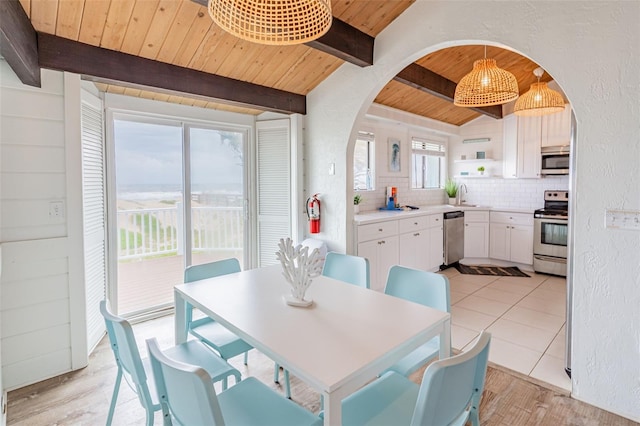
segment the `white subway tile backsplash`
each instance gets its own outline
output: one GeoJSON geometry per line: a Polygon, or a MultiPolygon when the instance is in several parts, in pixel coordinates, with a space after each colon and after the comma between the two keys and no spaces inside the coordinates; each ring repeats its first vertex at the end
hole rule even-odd
{"type": "MultiPolygon", "coordinates": [[[[545,190],[567,190],[569,185],[568,176],[553,176],[540,179],[468,178],[457,178],[458,183],[464,183],[468,190],[465,196],[467,203],[500,208],[512,208],[534,210],[543,206],[544,202],[543,196],[545,190]]],[[[382,177],[378,179],[378,189],[371,191],[360,191],[363,199],[360,211],[370,211],[375,210],[386,205],[385,195],[387,186],[396,186],[398,190],[398,202],[402,205],[435,205],[446,204],[448,200],[443,190],[410,190],[408,177],[382,177]]]]}

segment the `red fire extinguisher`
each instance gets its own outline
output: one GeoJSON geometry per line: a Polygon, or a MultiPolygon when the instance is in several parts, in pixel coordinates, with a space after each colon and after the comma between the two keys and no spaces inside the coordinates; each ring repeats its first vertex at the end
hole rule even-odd
{"type": "Polygon", "coordinates": [[[320,226],[321,204],[318,198],[318,194],[314,194],[313,196],[308,198],[306,202],[306,212],[308,217],[309,223],[309,229],[310,233],[315,234],[320,232],[320,226]]]}

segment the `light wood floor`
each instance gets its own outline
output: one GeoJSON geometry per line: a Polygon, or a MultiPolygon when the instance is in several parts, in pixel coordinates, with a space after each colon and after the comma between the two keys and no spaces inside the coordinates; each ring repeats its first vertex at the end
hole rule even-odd
{"type": "MultiPolygon", "coordinates": [[[[84,369],[64,375],[30,386],[10,392],[8,396],[8,425],[100,425],[105,423],[116,373],[112,352],[105,337],[91,356],[89,366],[84,369]]],[[[622,426],[638,424],[573,399],[563,390],[544,387],[543,383],[492,365],[488,368],[486,384],[481,404],[480,417],[483,425],[591,425],[595,426],[610,425],[622,426]]],[[[162,348],[170,346],[173,340],[173,315],[135,325],[136,338],[142,354],[146,357],[145,338],[157,337],[162,348]]],[[[123,382],[114,419],[114,425],[143,425],[145,421],[144,412],[133,392],[123,382]]],[[[280,387],[272,382],[273,362],[255,350],[250,352],[248,367],[242,364],[242,356],[231,361],[242,372],[243,377],[255,376],[281,392],[280,387]]],[[[316,413],[319,408],[319,395],[292,375],[292,388],[293,400],[316,413]]],[[[419,383],[422,376],[422,370],[412,376],[413,380],[419,383]]],[[[160,413],[156,413],[155,424],[162,424],[160,413]]]]}

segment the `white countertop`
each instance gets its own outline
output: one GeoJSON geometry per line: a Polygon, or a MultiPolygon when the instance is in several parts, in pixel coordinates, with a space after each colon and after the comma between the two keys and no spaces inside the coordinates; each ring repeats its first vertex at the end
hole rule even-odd
{"type": "Polygon", "coordinates": [[[420,215],[425,215],[442,213],[454,211],[494,211],[518,213],[533,214],[533,210],[507,207],[498,207],[471,205],[461,205],[457,206],[445,204],[446,205],[429,205],[421,206],[416,210],[406,209],[408,210],[384,210],[364,211],[354,216],[354,223],[357,225],[369,223],[400,219],[420,215]]]}

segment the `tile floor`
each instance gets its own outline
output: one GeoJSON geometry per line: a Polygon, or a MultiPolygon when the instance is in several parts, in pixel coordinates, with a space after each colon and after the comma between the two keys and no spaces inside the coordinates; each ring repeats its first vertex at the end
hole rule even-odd
{"type": "Polygon", "coordinates": [[[564,371],[566,307],[566,279],[527,271],[531,277],[527,278],[460,274],[454,267],[441,272],[449,277],[452,309],[452,344],[455,349],[462,350],[484,329],[492,333],[492,338],[489,361],[567,390],[571,391],[571,381],[564,371]]]}

